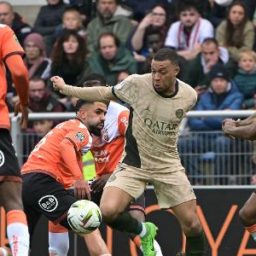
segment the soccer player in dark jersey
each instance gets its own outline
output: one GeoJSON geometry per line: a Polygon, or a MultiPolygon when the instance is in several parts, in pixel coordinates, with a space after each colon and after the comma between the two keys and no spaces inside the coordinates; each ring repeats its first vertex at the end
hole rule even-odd
{"type": "MultiPolygon", "coordinates": [[[[21,128],[26,128],[28,119],[28,72],[22,59],[24,52],[11,28],[6,25],[0,24],[0,106],[0,205],[3,206],[7,214],[7,234],[12,253],[13,256],[27,256],[29,248],[29,236],[26,218],[24,212],[21,198],[22,180],[20,174],[20,170],[13,146],[10,134],[10,122],[8,109],[5,100],[7,91],[6,70],[6,66],[7,66],[11,74],[19,99],[15,106],[15,113],[21,112],[21,128]]],[[[6,248],[0,248],[0,252],[7,254],[6,248]]]]}
{"type": "MultiPolygon", "coordinates": [[[[238,120],[236,121],[231,119],[227,119],[223,121],[223,131],[226,135],[231,137],[232,138],[237,138],[249,140],[253,141],[256,140],[256,114],[254,114],[243,120],[238,120]]],[[[256,241],[256,192],[254,191],[246,202],[242,208],[239,213],[240,218],[242,222],[245,227],[249,232],[255,241],[256,241]]]]}
{"type": "Polygon", "coordinates": [[[177,78],[180,69],[176,52],[167,48],[162,48],[155,55],[151,64],[152,73],[140,75],[135,74],[128,77],[119,84],[113,87],[80,88],[66,85],[63,79],[57,76],[51,78],[54,87],[64,94],[86,99],[120,100],[130,105],[130,115],[128,127],[126,134],[126,142],[125,153],[121,163],[110,177],[104,189],[100,205],[104,221],[113,228],[123,231],[140,235],[144,255],[151,256],[157,255],[152,244],[157,232],[157,228],[154,224],[149,222],[141,223],[130,216],[125,210],[129,203],[140,196],[149,182],[153,185],[160,207],[164,209],[171,208],[181,225],[182,229],[186,236],[186,256],[190,255],[199,256],[205,255],[205,249],[206,245],[202,227],[196,212],[196,196],[181,164],[177,148],[177,143],[179,126],[186,113],[193,107],[197,99],[197,94],[194,89],[177,78]]]}

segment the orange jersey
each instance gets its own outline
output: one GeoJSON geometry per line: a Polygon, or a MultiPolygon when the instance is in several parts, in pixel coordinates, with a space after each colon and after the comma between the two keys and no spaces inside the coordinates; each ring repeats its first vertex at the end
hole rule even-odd
{"type": "Polygon", "coordinates": [[[92,141],[92,138],[88,130],[84,124],[80,120],[76,119],[73,119],[68,121],[61,123],[51,130],[47,135],[42,138],[31,153],[27,161],[23,166],[21,170],[22,174],[33,172],[42,172],[47,174],[53,177],[59,182],[64,185],[65,188],[69,188],[73,186],[75,180],[82,179],[81,160],[82,153],[86,153],[90,149],[92,141]],[[73,168],[72,170],[66,165],[65,161],[68,161],[68,159],[64,159],[60,148],[61,143],[66,140],[69,140],[72,144],[75,150],[76,154],[77,165],[79,165],[78,173],[74,173],[73,168]]]}
{"type": "Polygon", "coordinates": [[[5,25],[1,24],[0,25],[0,78],[0,127],[3,128],[10,128],[9,112],[5,101],[7,90],[6,71],[4,63],[6,58],[11,55],[14,54],[19,54],[23,55],[25,53],[24,52],[17,39],[12,29],[5,25]]]}
{"type": "Polygon", "coordinates": [[[93,141],[93,145],[91,150],[94,156],[97,176],[100,176],[107,173],[112,173],[115,169],[117,165],[120,161],[124,149],[125,141],[125,133],[127,128],[129,116],[129,110],[125,107],[115,102],[111,101],[108,107],[107,113],[105,118],[104,127],[102,133],[101,138],[95,138],[93,141]]]}

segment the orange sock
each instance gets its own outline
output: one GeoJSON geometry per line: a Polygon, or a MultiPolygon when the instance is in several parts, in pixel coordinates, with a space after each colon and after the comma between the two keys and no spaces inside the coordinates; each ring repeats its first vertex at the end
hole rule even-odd
{"type": "Polygon", "coordinates": [[[12,210],[8,212],[7,213],[7,234],[11,248],[13,256],[27,256],[29,251],[29,235],[26,216],[24,212],[21,210],[12,210]]]}
{"type": "Polygon", "coordinates": [[[247,231],[250,233],[253,238],[254,241],[256,241],[256,224],[253,225],[249,227],[246,227],[247,231]]]}
{"type": "Polygon", "coordinates": [[[132,240],[139,249],[141,246],[141,240],[139,235],[135,236],[132,240]]]}

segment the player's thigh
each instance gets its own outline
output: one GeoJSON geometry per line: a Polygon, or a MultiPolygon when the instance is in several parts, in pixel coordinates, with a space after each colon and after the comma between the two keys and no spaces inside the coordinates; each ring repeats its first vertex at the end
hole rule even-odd
{"type": "Polygon", "coordinates": [[[130,195],[132,198],[137,199],[144,191],[146,187],[147,182],[150,178],[144,171],[138,168],[124,164],[120,164],[112,175],[110,176],[104,189],[108,187],[116,187],[130,195]]]}
{"type": "Polygon", "coordinates": [[[20,182],[22,181],[20,173],[20,169],[18,163],[18,162],[15,151],[12,144],[12,140],[9,131],[6,129],[1,129],[0,127],[0,182],[3,181],[9,181],[20,182]]]}
{"type": "Polygon", "coordinates": [[[104,189],[101,199],[100,203],[100,207],[103,215],[106,216],[112,216],[122,212],[126,209],[129,204],[133,199],[130,195],[118,187],[110,186],[104,189]]]}
{"type": "Polygon", "coordinates": [[[154,180],[152,181],[158,202],[159,206],[162,208],[171,208],[186,202],[196,199],[193,189],[184,171],[184,169],[181,165],[180,170],[173,172],[168,172],[160,174],[155,174],[154,180]]]}
{"type": "Polygon", "coordinates": [[[200,226],[199,221],[196,211],[196,200],[194,199],[180,204],[172,208],[173,211],[175,215],[185,230],[187,229],[196,228],[199,224],[200,226]]]}
{"type": "Polygon", "coordinates": [[[7,212],[13,210],[23,209],[21,195],[22,187],[22,183],[13,181],[5,181],[4,179],[4,181],[0,183],[0,205],[4,207],[6,211],[7,212]]]}
{"type": "Polygon", "coordinates": [[[76,200],[70,191],[65,190],[63,186],[50,176],[42,173],[35,173],[31,173],[23,175],[23,188],[22,195],[23,203],[25,207],[29,207],[39,212],[55,223],[59,223],[59,222],[67,228],[70,228],[66,220],[66,216],[67,212],[70,207],[76,200]]]}

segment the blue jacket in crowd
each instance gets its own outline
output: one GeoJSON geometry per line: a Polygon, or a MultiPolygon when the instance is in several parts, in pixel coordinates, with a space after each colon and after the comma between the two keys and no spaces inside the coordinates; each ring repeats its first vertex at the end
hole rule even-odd
{"type": "MultiPolygon", "coordinates": [[[[194,110],[237,110],[241,109],[243,100],[243,95],[238,91],[237,87],[233,81],[231,81],[228,89],[225,93],[221,94],[216,94],[211,88],[200,96],[199,100],[194,110]]],[[[191,130],[199,130],[203,131],[212,130],[222,130],[222,121],[227,117],[203,117],[201,118],[191,118],[188,120],[188,124],[191,130]]]]}

